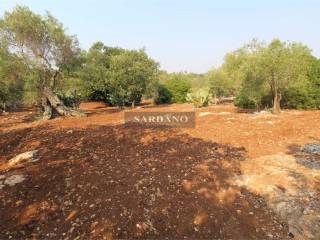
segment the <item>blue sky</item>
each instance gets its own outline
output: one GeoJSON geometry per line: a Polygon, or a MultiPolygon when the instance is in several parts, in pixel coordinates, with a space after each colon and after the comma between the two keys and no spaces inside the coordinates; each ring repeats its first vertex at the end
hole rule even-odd
{"type": "Polygon", "coordinates": [[[148,54],[160,63],[162,69],[170,71],[187,71],[201,73],[205,72],[214,66],[218,66],[223,62],[223,58],[226,53],[240,47],[253,38],[268,41],[274,38],[279,38],[283,40],[298,41],[305,43],[312,49],[315,56],[320,57],[320,33],[319,29],[320,17],[320,0],[222,0],[218,1],[212,0],[77,0],[0,0],[0,16],[5,10],[10,10],[17,4],[28,6],[37,13],[43,13],[48,10],[65,25],[69,33],[77,35],[82,48],[88,49],[95,41],[99,40],[110,46],[118,46],[128,48],[140,48],[145,47],[148,54]]]}

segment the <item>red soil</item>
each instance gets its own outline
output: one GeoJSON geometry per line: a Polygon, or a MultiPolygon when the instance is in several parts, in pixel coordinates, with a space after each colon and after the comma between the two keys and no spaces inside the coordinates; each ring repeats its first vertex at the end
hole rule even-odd
{"type": "MultiPolygon", "coordinates": [[[[0,163],[2,167],[0,174],[6,177],[17,174],[24,175],[26,180],[12,187],[4,186],[0,191],[0,239],[26,239],[113,239],[152,238],[227,239],[285,239],[288,235],[287,225],[267,207],[263,198],[244,189],[231,186],[227,178],[241,174],[240,165],[242,159],[289,151],[303,144],[320,140],[320,111],[284,111],[281,115],[242,113],[231,105],[214,106],[196,110],[196,129],[145,129],[137,127],[124,127],[123,122],[123,111],[97,103],[85,103],[80,106],[88,113],[88,118],[59,118],[48,121],[34,120],[34,114],[31,110],[0,116],[0,163]],[[10,169],[5,168],[5,162],[18,154],[35,149],[39,150],[36,156],[39,161],[26,163],[10,169]],[[200,112],[211,112],[204,115],[200,112]]],[[[173,105],[153,107],[146,105],[133,111],[193,111],[192,106],[188,104],[173,104],[173,105]]]]}

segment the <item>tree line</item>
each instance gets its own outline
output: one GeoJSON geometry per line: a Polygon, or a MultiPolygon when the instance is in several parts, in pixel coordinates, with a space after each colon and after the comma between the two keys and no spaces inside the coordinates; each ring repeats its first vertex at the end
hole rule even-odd
{"type": "Polygon", "coordinates": [[[169,73],[159,70],[159,64],[148,56],[144,49],[132,50],[107,46],[101,42],[96,42],[87,50],[80,49],[76,36],[68,35],[63,25],[49,13],[42,15],[36,14],[26,7],[18,6],[10,12],[5,12],[0,22],[0,108],[4,110],[14,109],[24,104],[35,104],[42,108],[44,118],[49,119],[55,114],[76,116],[83,115],[76,107],[81,100],[97,100],[121,107],[138,105],[143,98],[152,98],[156,104],[179,102],[191,102],[197,107],[205,106],[222,97],[235,96],[235,105],[244,108],[272,108],[275,113],[279,112],[281,107],[290,108],[320,108],[320,60],[313,56],[311,50],[301,43],[285,42],[276,39],[269,43],[253,40],[241,48],[227,54],[221,67],[213,69],[204,74],[185,73],[169,73]]]}

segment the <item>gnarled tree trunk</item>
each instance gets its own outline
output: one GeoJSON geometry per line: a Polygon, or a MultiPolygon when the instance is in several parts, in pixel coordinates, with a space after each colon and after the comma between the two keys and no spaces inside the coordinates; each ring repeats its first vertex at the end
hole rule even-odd
{"type": "Polygon", "coordinates": [[[43,119],[48,120],[52,117],[52,108],[50,104],[45,96],[43,96],[41,100],[41,103],[44,110],[43,115],[43,119]]]}
{"type": "Polygon", "coordinates": [[[43,90],[42,95],[43,93],[42,100],[42,105],[44,109],[43,118],[44,119],[49,119],[53,116],[52,115],[54,109],[59,115],[66,116],[70,116],[81,117],[86,116],[86,114],[82,112],[65,106],[63,102],[59,99],[57,95],[54,94],[50,88],[46,87],[43,90]]]}

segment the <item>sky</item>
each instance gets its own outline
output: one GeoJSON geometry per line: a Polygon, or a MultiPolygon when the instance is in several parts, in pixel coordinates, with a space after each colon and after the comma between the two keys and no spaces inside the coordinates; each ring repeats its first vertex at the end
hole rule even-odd
{"type": "Polygon", "coordinates": [[[87,49],[96,41],[101,41],[110,46],[115,46],[133,49],[145,48],[147,53],[160,64],[161,68],[170,72],[185,71],[199,73],[204,73],[213,67],[217,67],[222,64],[225,54],[242,46],[254,38],[268,42],[275,38],[287,41],[298,41],[304,43],[312,49],[315,56],[320,57],[320,33],[319,29],[320,17],[320,1],[316,0],[170,0],[37,0],[0,0],[0,17],[6,11],[12,10],[17,4],[27,6],[36,13],[42,14],[48,11],[65,25],[68,33],[77,35],[82,48],[87,49]]]}

